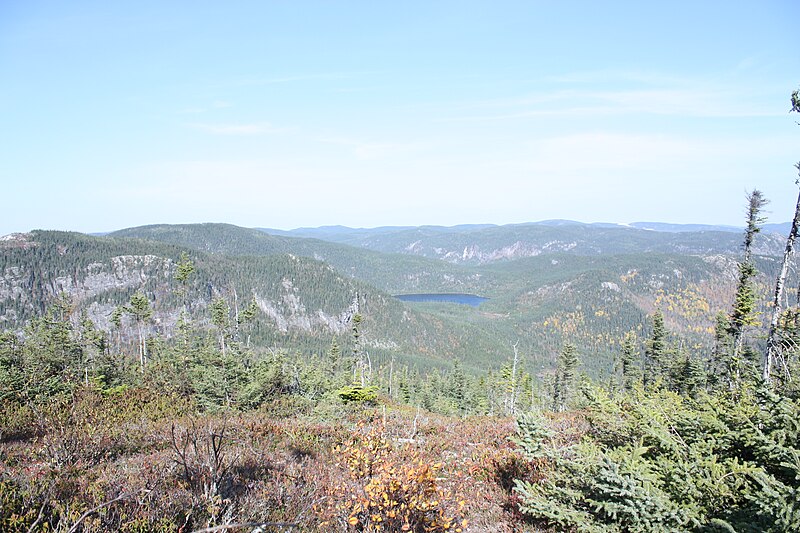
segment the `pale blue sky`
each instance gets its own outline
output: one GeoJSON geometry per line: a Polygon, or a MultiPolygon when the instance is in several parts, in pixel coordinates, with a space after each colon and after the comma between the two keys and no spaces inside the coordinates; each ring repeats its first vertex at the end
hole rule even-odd
{"type": "Polygon", "coordinates": [[[553,218],[614,222],[651,221],[742,224],[745,191],[757,187],[770,198],[771,221],[790,220],[797,194],[793,165],[800,157],[800,116],[789,115],[789,93],[800,86],[800,1],[737,2],[501,2],[265,2],[110,2],[2,0],[0,4],[0,235],[37,228],[104,231],[152,223],[227,222],[239,225],[284,228],[338,224],[357,226],[524,222],[553,218]]]}

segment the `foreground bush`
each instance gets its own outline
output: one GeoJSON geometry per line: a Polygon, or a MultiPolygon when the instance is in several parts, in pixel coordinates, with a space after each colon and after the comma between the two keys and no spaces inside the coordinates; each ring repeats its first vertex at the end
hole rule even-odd
{"type": "Polygon", "coordinates": [[[724,396],[701,396],[694,400],[666,391],[635,391],[612,398],[596,390],[585,413],[588,425],[580,442],[566,444],[557,442],[544,417],[527,415],[519,419],[517,441],[530,459],[545,465],[542,480],[518,480],[515,489],[520,498],[520,509],[531,518],[546,525],[581,531],[800,531],[800,407],[796,400],[765,389],[744,390],[734,399],[724,396]]]}
{"type": "Polygon", "coordinates": [[[405,445],[400,449],[396,449],[385,439],[385,427],[377,425],[364,434],[358,436],[349,443],[336,449],[354,482],[338,507],[339,511],[346,515],[346,525],[353,530],[362,531],[461,532],[468,522],[463,519],[465,500],[456,501],[455,495],[437,485],[437,476],[442,467],[441,463],[429,464],[420,457],[420,453],[405,445]]]}

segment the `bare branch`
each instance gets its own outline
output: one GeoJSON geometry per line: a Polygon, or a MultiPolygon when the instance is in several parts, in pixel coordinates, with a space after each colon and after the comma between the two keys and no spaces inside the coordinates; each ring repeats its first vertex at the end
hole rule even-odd
{"type": "Polygon", "coordinates": [[[299,524],[287,522],[252,522],[248,523],[229,524],[216,526],[195,530],[191,533],[209,533],[231,529],[248,528],[255,528],[259,529],[266,528],[288,528],[290,529],[299,527],[299,524]]]}
{"type": "Polygon", "coordinates": [[[71,527],[68,531],[68,533],[74,533],[78,528],[81,522],[89,516],[103,508],[111,505],[116,502],[126,498],[131,495],[127,493],[124,493],[109,501],[105,502],[90,509],[81,515],[78,519],[71,527]]]}
{"type": "Polygon", "coordinates": [[[45,502],[40,508],[38,515],[36,519],[31,525],[28,530],[28,533],[31,533],[36,530],[36,527],[42,519],[44,510],[47,505],[50,502],[45,502]]]}

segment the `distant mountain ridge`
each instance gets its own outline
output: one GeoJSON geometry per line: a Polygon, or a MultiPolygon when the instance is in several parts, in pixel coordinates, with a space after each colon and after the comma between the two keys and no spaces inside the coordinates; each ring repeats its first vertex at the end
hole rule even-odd
{"type": "MultiPolygon", "coordinates": [[[[684,225],[644,222],[627,225],[599,223],[588,224],[567,220],[547,220],[534,223],[502,225],[467,225],[448,227],[437,226],[364,228],[355,229],[343,227],[294,230],[288,232],[265,229],[259,230],[269,234],[317,239],[379,252],[419,256],[459,264],[487,264],[555,253],[586,255],[630,253],[733,254],[740,250],[742,230],[730,226],[684,225]]],[[[782,253],[784,236],[765,230],[754,252],[763,255],[778,255],[782,253]]]]}
{"type": "MultiPolygon", "coordinates": [[[[635,222],[630,224],[631,227],[656,231],[677,233],[703,231],[719,231],[726,232],[743,233],[744,228],[735,226],[721,225],[689,224],[675,224],[655,222],[635,222]]],[[[786,236],[789,232],[791,226],[791,222],[786,222],[782,223],[776,223],[764,224],[761,229],[762,232],[780,234],[786,236]]]]}
{"type": "MultiPolygon", "coordinates": [[[[354,235],[378,235],[422,228],[426,228],[453,233],[499,227],[528,226],[532,225],[553,226],[590,226],[608,228],[632,228],[672,233],[707,231],[732,232],[737,233],[743,232],[744,228],[730,225],[652,222],[643,221],[627,223],[599,222],[586,223],[567,219],[548,219],[539,221],[501,225],[493,224],[463,224],[452,226],[424,225],[420,226],[382,226],[371,228],[356,228],[340,225],[313,227],[304,227],[286,230],[259,227],[255,229],[274,235],[320,238],[327,236],[324,240],[338,241],[350,239],[354,235]]],[[[762,226],[762,232],[769,233],[788,234],[792,222],[768,223],[762,226]]]]}
{"type": "Polygon", "coordinates": [[[734,226],[722,225],[694,224],[678,224],[655,222],[632,222],[628,226],[640,229],[673,233],[695,232],[708,231],[729,232],[742,233],[744,228],[734,226]]]}

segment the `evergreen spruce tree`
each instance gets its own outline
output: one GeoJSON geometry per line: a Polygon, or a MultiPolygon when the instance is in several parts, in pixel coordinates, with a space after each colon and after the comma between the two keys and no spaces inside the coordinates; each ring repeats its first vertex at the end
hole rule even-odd
{"type": "Polygon", "coordinates": [[[328,374],[333,379],[336,375],[341,364],[342,352],[335,336],[333,337],[327,353],[328,357],[328,374]]]}
{"type": "Polygon", "coordinates": [[[213,300],[210,306],[210,310],[212,322],[216,327],[218,332],[218,338],[223,357],[226,353],[226,337],[228,336],[230,324],[230,309],[224,299],[220,297],[213,300]]]}
{"type": "Polygon", "coordinates": [[[523,372],[520,382],[520,397],[521,403],[520,408],[523,412],[528,411],[534,408],[535,393],[535,389],[533,381],[533,378],[529,372],[523,372]]]}
{"type": "Polygon", "coordinates": [[[701,362],[691,354],[687,352],[684,356],[680,357],[674,370],[674,374],[672,380],[675,385],[677,392],[686,396],[695,397],[699,391],[705,387],[706,381],[706,375],[701,362]]]}
{"type": "Polygon", "coordinates": [[[400,397],[403,403],[408,404],[411,402],[411,390],[409,382],[408,370],[407,367],[404,367],[399,382],[398,386],[400,393],[400,397]]]}
{"type": "Polygon", "coordinates": [[[152,317],[153,313],[149,300],[141,291],[137,291],[130,299],[129,303],[124,309],[126,313],[132,316],[136,324],[137,328],[139,347],[140,369],[143,373],[148,358],[147,349],[147,341],[145,328],[152,317]]]}
{"type": "Polygon", "coordinates": [[[15,333],[8,331],[0,333],[0,401],[7,406],[10,401],[21,402],[26,389],[25,384],[26,377],[23,365],[22,354],[22,343],[15,333]]]}
{"type": "Polygon", "coordinates": [[[116,350],[117,354],[122,352],[122,318],[125,312],[124,305],[115,307],[110,316],[110,322],[117,334],[116,350]]]}
{"type": "Polygon", "coordinates": [[[191,339],[192,329],[191,324],[185,314],[181,312],[176,323],[176,327],[178,334],[179,343],[178,346],[180,353],[184,358],[188,356],[187,352],[191,339]]]}
{"type": "Polygon", "coordinates": [[[180,259],[176,267],[175,278],[180,284],[178,292],[181,297],[183,305],[183,311],[188,313],[188,303],[187,299],[188,295],[188,283],[191,276],[195,271],[195,268],[193,263],[186,252],[182,252],[180,259]]]}
{"type": "Polygon", "coordinates": [[[78,341],[84,354],[84,378],[86,385],[88,385],[90,369],[94,375],[95,370],[96,371],[99,360],[106,352],[107,346],[106,337],[104,333],[98,329],[88,316],[87,311],[84,309],[81,314],[78,332],[78,341]]]}
{"type": "Polygon", "coordinates": [[[574,392],[575,384],[576,370],[579,362],[576,347],[570,343],[566,343],[563,347],[558,359],[553,389],[553,411],[561,411],[565,410],[574,392]]]}
{"type": "Polygon", "coordinates": [[[440,396],[439,386],[440,376],[437,368],[428,374],[427,379],[421,384],[421,395],[420,393],[421,406],[428,411],[437,411],[437,402],[440,396]]]}
{"type": "Polygon", "coordinates": [[[239,315],[237,321],[240,326],[248,325],[248,328],[245,346],[249,349],[250,345],[251,333],[252,325],[257,315],[259,308],[255,298],[253,298],[248,305],[239,315]]]}
{"type": "Polygon", "coordinates": [[[27,374],[29,374],[27,387],[35,391],[35,395],[40,397],[54,394],[65,390],[80,379],[83,366],[83,352],[79,343],[76,339],[70,317],[74,309],[68,296],[62,292],[50,306],[43,317],[33,320],[25,330],[26,341],[23,346],[23,364],[27,374]]]}
{"type": "Polygon", "coordinates": [[[453,369],[450,376],[449,385],[449,395],[458,414],[463,416],[466,412],[466,377],[463,371],[461,363],[459,359],[455,359],[453,365],[453,369]]]}
{"type": "Polygon", "coordinates": [[[739,274],[733,307],[730,316],[729,333],[732,339],[732,350],[727,364],[720,365],[723,370],[727,369],[728,373],[727,377],[732,386],[740,381],[742,369],[742,353],[745,340],[745,327],[758,325],[757,316],[755,312],[757,297],[754,282],[757,270],[752,260],[752,246],[755,237],[759,232],[765,219],[759,214],[767,202],[760,190],[754,190],[747,195],[747,213],[744,243],[744,256],[739,265],[739,274]]]}
{"type": "Polygon", "coordinates": [[[620,363],[622,378],[622,386],[624,390],[630,390],[642,379],[641,372],[641,368],[639,351],[637,347],[637,337],[635,331],[629,331],[624,338],[621,346],[620,363]]]}
{"type": "Polygon", "coordinates": [[[730,365],[732,361],[730,356],[732,352],[732,339],[730,333],[731,327],[728,315],[724,311],[719,311],[715,317],[714,338],[714,346],[709,363],[709,385],[715,388],[724,387],[731,388],[733,383],[729,378],[733,373],[730,365]]]}
{"type": "Polygon", "coordinates": [[[645,342],[645,352],[643,377],[645,385],[650,385],[656,382],[659,378],[663,377],[668,364],[668,353],[666,341],[667,333],[664,322],[663,314],[660,310],[656,310],[652,317],[652,330],[650,338],[645,342]]]}

